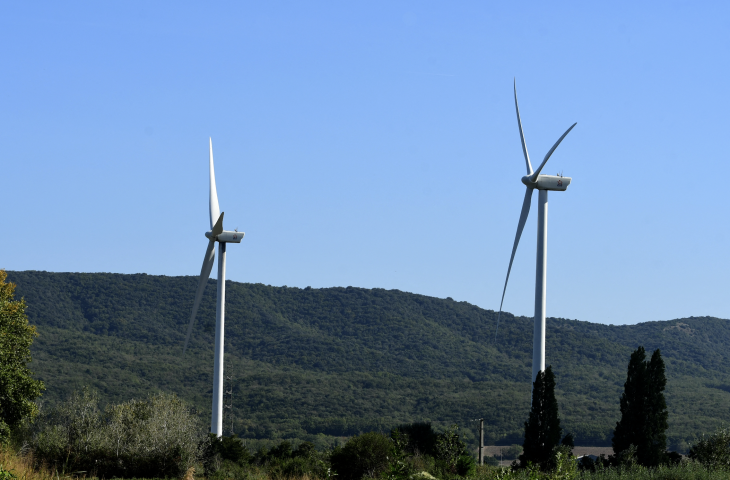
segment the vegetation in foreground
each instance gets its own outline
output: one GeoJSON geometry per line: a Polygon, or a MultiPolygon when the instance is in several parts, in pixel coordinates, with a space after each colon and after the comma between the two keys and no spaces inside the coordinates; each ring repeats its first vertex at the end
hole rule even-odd
{"type": "Polygon", "coordinates": [[[285,441],[269,449],[249,450],[240,438],[207,436],[204,427],[181,401],[172,395],[153,396],[146,400],[108,405],[104,410],[98,409],[98,399],[88,391],[83,391],[62,404],[48,411],[41,410],[36,418],[15,432],[16,451],[6,445],[0,457],[0,480],[42,480],[65,477],[112,478],[206,478],[212,480],[292,480],[296,479],[347,480],[375,479],[382,480],[470,480],[635,479],[677,480],[730,478],[730,430],[722,429],[704,437],[692,447],[688,460],[665,458],[665,462],[653,467],[642,466],[633,445],[620,454],[593,462],[585,458],[578,462],[565,441],[553,448],[543,464],[528,461],[510,468],[478,466],[460,437],[456,425],[438,434],[429,423],[406,424],[393,429],[389,433],[371,432],[352,437],[344,444],[329,450],[320,451],[306,441],[295,446],[285,441]]]}
{"type": "MultiPolygon", "coordinates": [[[[717,480],[730,478],[730,466],[720,464],[708,464],[696,459],[687,459],[676,465],[660,465],[656,467],[642,467],[632,458],[624,457],[624,464],[603,466],[599,461],[593,468],[582,468],[574,457],[566,457],[557,462],[552,470],[544,472],[536,468],[514,469],[491,466],[476,466],[463,475],[438,468],[435,460],[426,455],[403,452],[399,456],[395,439],[391,436],[389,445],[370,433],[353,438],[353,445],[343,457],[358,451],[357,444],[380,443],[388,448],[376,456],[350,457],[356,461],[340,476],[328,460],[335,452],[318,452],[305,443],[294,449],[286,441],[269,451],[252,453],[245,449],[239,439],[228,437],[221,439],[195,467],[186,471],[182,478],[192,480],[196,477],[217,480],[325,480],[361,478],[384,480],[461,480],[627,480],[717,480]],[[349,476],[364,467],[363,477],[349,476]],[[383,457],[387,450],[389,457],[383,457]]],[[[76,478],[96,478],[93,472],[68,472],[52,468],[38,461],[27,448],[22,454],[7,446],[0,446],[0,480],[55,480],[76,478]]],[[[705,440],[712,440],[708,445],[722,445],[721,451],[713,451],[711,458],[728,457],[728,444],[717,441],[728,437],[726,431],[723,438],[712,434],[705,440]]]]}

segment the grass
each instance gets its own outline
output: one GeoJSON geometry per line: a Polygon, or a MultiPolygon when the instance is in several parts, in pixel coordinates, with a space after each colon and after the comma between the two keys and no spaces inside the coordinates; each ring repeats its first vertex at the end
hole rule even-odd
{"type": "MultiPolygon", "coordinates": [[[[664,466],[656,468],[646,468],[639,466],[633,466],[629,468],[610,468],[600,469],[594,472],[587,471],[567,472],[561,474],[547,474],[522,470],[514,472],[507,468],[479,466],[473,480],[630,480],[730,480],[730,469],[722,468],[709,470],[696,462],[687,461],[675,466],[664,466]]],[[[35,467],[32,455],[20,455],[11,447],[0,447],[0,480],[67,480],[81,478],[90,480],[96,477],[88,477],[82,472],[63,473],[43,467],[35,467]]],[[[241,468],[239,472],[228,471],[226,475],[214,475],[213,479],[224,477],[233,480],[317,480],[306,475],[294,478],[272,478],[259,468],[252,472],[241,468]]],[[[195,480],[194,469],[190,469],[181,480],[195,480]]],[[[198,475],[197,479],[203,479],[202,475],[198,475]]]]}
{"type": "Polygon", "coordinates": [[[18,455],[14,449],[6,446],[0,446],[0,480],[60,480],[60,478],[69,478],[65,475],[61,476],[57,473],[51,473],[48,469],[42,468],[33,468],[34,461],[31,455],[18,455]]]}
{"type": "Polygon", "coordinates": [[[725,480],[730,479],[730,470],[723,468],[709,470],[696,462],[687,461],[675,466],[663,466],[656,468],[647,468],[639,466],[635,466],[628,468],[605,468],[594,472],[588,471],[579,471],[572,474],[546,474],[522,470],[513,472],[506,468],[480,467],[473,480],[557,480],[561,479],[570,480],[710,480],[725,480]]]}

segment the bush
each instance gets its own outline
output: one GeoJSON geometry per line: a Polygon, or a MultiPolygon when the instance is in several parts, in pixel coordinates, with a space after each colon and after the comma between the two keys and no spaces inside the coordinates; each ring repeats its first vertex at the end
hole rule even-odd
{"type": "Polygon", "coordinates": [[[174,395],[163,394],[151,396],[145,400],[136,400],[109,406],[102,412],[98,407],[98,397],[85,388],[81,393],[76,393],[66,402],[47,412],[41,412],[35,422],[27,426],[25,434],[37,460],[64,472],[84,472],[102,477],[121,476],[156,477],[171,476],[180,477],[201,458],[206,442],[204,431],[198,419],[190,413],[189,408],[174,395]]]}
{"type": "MultiPolygon", "coordinates": [[[[321,479],[329,479],[332,475],[329,460],[329,452],[318,452],[312,442],[303,442],[294,450],[290,441],[285,440],[270,449],[260,448],[253,457],[247,459],[252,471],[258,469],[267,472],[269,479],[283,479],[299,477],[305,477],[321,479]]],[[[240,477],[240,475],[233,474],[228,476],[240,477]]]]}
{"type": "Polygon", "coordinates": [[[558,479],[572,479],[576,477],[578,470],[577,458],[572,455],[572,447],[568,444],[564,444],[554,448],[550,459],[548,463],[548,469],[554,478],[558,479]]]}
{"type": "Polygon", "coordinates": [[[715,433],[708,436],[704,436],[699,442],[691,447],[689,453],[690,458],[699,462],[708,467],[730,467],[730,430],[726,428],[720,428],[715,433]]]}
{"type": "Polygon", "coordinates": [[[468,451],[465,443],[461,441],[457,433],[458,429],[457,425],[453,425],[448,429],[437,436],[436,443],[436,458],[439,466],[443,473],[442,476],[457,475],[463,475],[459,472],[466,468],[468,472],[471,467],[468,467],[466,461],[463,457],[467,457],[472,458],[468,451]]]}
{"type": "Polygon", "coordinates": [[[455,467],[456,474],[462,477],[471,476],[476,472],[476,467],[477,465],[475,459],[470,455],[462,455],[457,459],[455,467]]]}
{"type": "Polygon", "coordinates": [[[363,476],[376,477],[389,470],[390,459],[394,454],[393,442],[385,435],[375,432],[369,432],[352,438],[342,447],[335,448],[330,457],[332,468],[342,480],[360,480],[363,476]]]}
{"type": "Polygon", "coordinates": [[[499,459],[495,456],[484,456],[484,464],[490,466],[499,466],[499,459]]]}
{"type": "Polygon", "coordinates": [[[523,449],[521,445],[514,444],[507,448],[502,450],[502,455],[504,459],[511,460],[516,459],[523,453],[523,449]]]}
{"type": "Polygon", "coordinates": [[[408,440],[406,449],[409,454],[416,455],[428,455],[432,456],[436,455],[435,448],[437,436],[430,423],[424,422],[416,422],[416,423],[401,425],[392,431],[398,430],[402,434],[406,436],[408,440]]]}
{"type": "Polygon", "coordinates": [[[206,477],[218,471],[226,460],[227,461],[240,467],[248,464],[252,458],[250,452],[244,447],[243,442],[234,435],[229,437],[222,436],[220,437],[214,434],[209,434],[209,441],[206,446],[203,456],[203,461],[206,477]]]}

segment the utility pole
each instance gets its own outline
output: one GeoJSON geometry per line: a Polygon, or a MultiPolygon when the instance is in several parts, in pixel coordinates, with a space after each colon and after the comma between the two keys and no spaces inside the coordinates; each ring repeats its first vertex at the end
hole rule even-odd
{"type": "Polygon", "coordinates": [[[479,436],[478,459],[478,464],[483,466],[483,461],[484,457],[483,452],[484,442],[483,429],[484,421],[483,417],[478,419],[474,419],[473,421],[480,421],[479,428],[479,436]]]}

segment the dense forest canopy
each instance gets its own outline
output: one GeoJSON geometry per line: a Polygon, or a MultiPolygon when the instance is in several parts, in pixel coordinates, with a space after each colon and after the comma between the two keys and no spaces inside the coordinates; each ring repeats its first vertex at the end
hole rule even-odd
{"type": "MultiPolygon", "coordinates": [[[[476,426],[468,420],[484,417],[486,443],[519,443],[530,406],[532,342],[532,319],[503,313],[498,336],[495,342],[496,312],[466,303],[391,290],[352,288],[306,289],[226,282],[226,375],[233,376],[233,430],[244,438],[318,440],[425,420],[440,428],[459,423],[465,439],[475,443],[476,426]]],[[[26,298],[28,316],[40,334],[33,346],[33,369],[48,388],[42,401],[53,404],[86,384],[99,391],[102,401],[118,402],[160,391],[173,392],[194,405],[203,417],[210,418],[216,280],[210,280],[201,304],[190,348],[184,359],[180,356],[198,277],[10,271],[7,279],[17,283],[16,296],[26,298]]],[[[547,361],[555,372],[562,427],[575,435],[577,445],[610,445],[612,429],[619,417],[619,399],[626,376],[627,359],[638,344],[650,351],[660,347],[666,363],[670,447],[685,449],[687,442],[730,418],[730,321],[711,317],[690,318],[617,327],[552,317],[547,320],[547,361]]]]}

